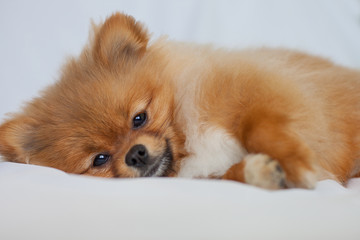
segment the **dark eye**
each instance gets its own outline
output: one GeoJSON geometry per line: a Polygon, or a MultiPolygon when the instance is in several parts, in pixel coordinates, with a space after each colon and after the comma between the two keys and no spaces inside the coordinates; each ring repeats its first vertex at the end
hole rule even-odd
{"type": "Polygon", "coordinates": [[[97,167],[102,165],[106,163],[111,157],[109,154],[99,154],[94,158],[93,165],[95,167],[97,167]]]}
{"type": "Polygon", "coordinates": [[[136,129],[141,127],[145,124],[147,119],[147,115],[146,112],[142,112],[144,113],[141,113],[137,115],[133,118],[133,128],[136,129]]]}

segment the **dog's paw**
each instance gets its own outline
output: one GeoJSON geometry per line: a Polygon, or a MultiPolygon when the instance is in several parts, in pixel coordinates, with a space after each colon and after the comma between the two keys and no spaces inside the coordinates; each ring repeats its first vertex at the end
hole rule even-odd
{"type": "Polygon", "coordinates": [[[245,182],[252,185],[267,189],[282,189],[286,187],[286,175],[284,171],[278,162],[278,161],[271,159],[268,155],[262,154],[250,154],[244,157],[245,162],[244,173],[245,182]]]}
{"type": "Polygon", "coordinates": [[[295,180],[287,179],[287,187],[292,188],[296,188],[313,189],[316,187],[317,179],[315,172],[307,170],[303,171],[300,172],[298,179],[295,180]]]}

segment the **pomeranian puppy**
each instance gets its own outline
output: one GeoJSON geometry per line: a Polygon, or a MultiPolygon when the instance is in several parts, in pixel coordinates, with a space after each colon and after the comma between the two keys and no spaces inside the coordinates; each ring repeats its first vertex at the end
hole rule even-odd
{"type": "Polygon", "coordinates": [[[117,13],[110,17],[102,24],[94,26],[90,39],[79,57],[70,59],[64,67],[59,81],[42,92],[41,96],[28,103],[20,113],[13,115],[0,126],[0,152],[5,160],[54,167],[70,173],[109,177],[152,177],[169,176],[230,179],[269,189],[298,187],[303,188],[313,188],[319,179],[330,178],[344,184],[350,177],[359,176],[360,168],[360,72],[335,65],[324,59],[297,52],[279,49],[251,49],[240,51],[228,51],[205,46],[175,42],[161,38],[149,44],[149,35],[144,27],[130,16],[117,13]]]}

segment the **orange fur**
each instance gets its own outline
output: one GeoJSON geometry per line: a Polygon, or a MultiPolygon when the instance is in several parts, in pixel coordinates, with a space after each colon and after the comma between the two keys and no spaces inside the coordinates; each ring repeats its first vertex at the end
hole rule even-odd
{"type": "MultiPolygon", "coordinates": [[[[0,126],[0,152],[6,160],[55,167],[67,172],[107,177],[141,177],[139,170],[125,164],[124,159],[132,147],[138,144],[145,145],[150,156],[156,158],[171,148],[172,160],[171,165],[162,175],[175,176],[190,172],[186,168],[199,159],[199,169],[194,169],[193,177],[221,177],[248,183],[246,170],[261,172],[270,165],[273,170],[285,171],[285,187],[299,187],[312,188],[318,179],[331,178],[343,183],[360,173],[360,72],[332,64],[324,59],[297,52],[280,49],[251,49],[240,51],[216,50],[209,46],[172,42],[165,39],[160,39],[149,45],[149,36],[143,26],[129,16],[117,13],[107,19],[104,24],[95,27],[89,43],[78,58],[70,59],[64,67],[60,80],[27,105],[21,113],[15,115],[0,126]],[[149,114],[146,124],[137,130],[131,127],[132,119],[141,112],[149,114]],[[93,166],[93,158],[100,153],[111,154],[111,160],[99,167],[93,166]],[[250,158],[246,154],[265,154],[258,157],[259,164],[249,165],[250,158]],[[279,164],[267,165],[267,155],[279,164]],[[221,139],[208,139],[208,136],[221,136],[221,139]],[[214,147],[220,147],[218,151],[211,155],[214,147]]],[[[256,183],[267,182],[272,175],[261,175],[256,175],[256,183]]],[[[284,187],[282,179],[276,179],[279,188],[284,187]]]]}

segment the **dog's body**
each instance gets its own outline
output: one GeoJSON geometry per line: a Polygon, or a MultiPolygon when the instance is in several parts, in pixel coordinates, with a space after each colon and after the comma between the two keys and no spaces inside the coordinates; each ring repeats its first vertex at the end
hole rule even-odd
{"type": "Polygon", "coordinates": [[[65,66],[61,80],[28,105],[22,112],[0,126],[0,152],[7,160],[55,167],[73,173],[110,177],[166,176],[197,177],[212,177],[236,180],[267,188],[301,187],[312,188],[318,179],[331,178],[343,183],[360,173],[360,73],[302,53],[278,49],[266,49],[235,51],[215,50],[210,47],[174,42],[161,39],[148,46],[148,36],[145,30],[129,16],[115,14],[101,26],[95,28],[93,37],[78,59],[73,59],[65,66]]]}

